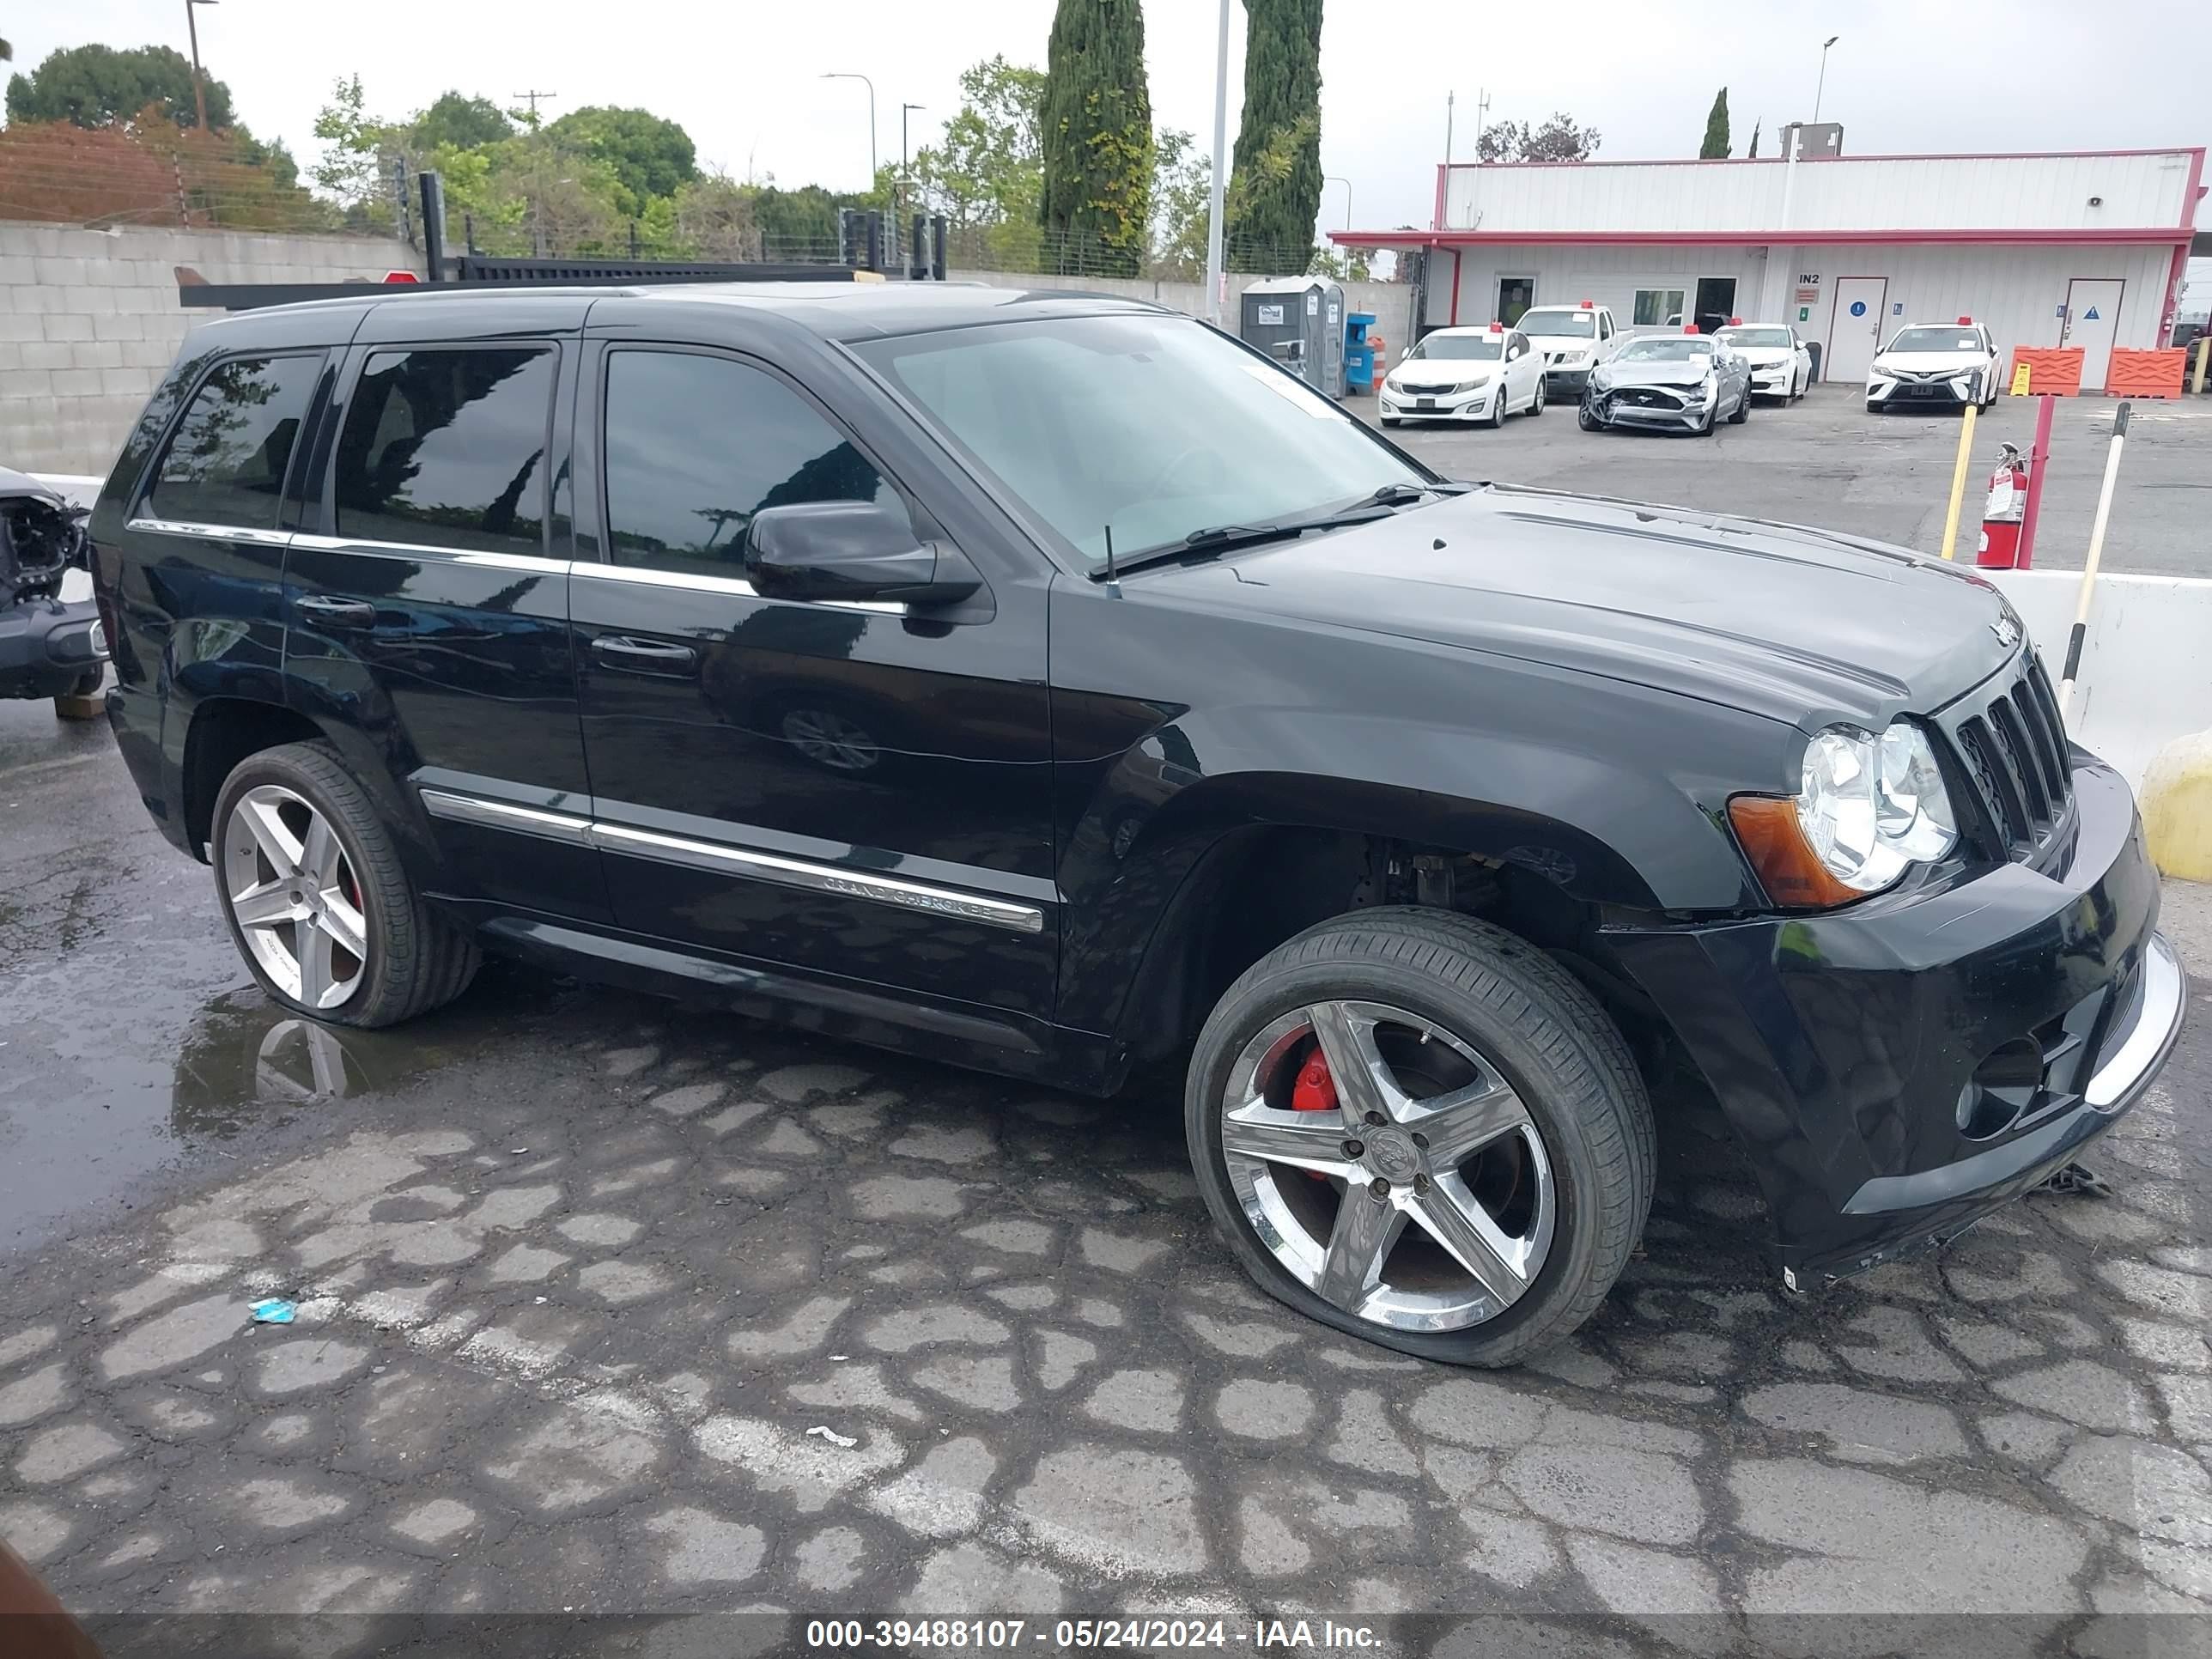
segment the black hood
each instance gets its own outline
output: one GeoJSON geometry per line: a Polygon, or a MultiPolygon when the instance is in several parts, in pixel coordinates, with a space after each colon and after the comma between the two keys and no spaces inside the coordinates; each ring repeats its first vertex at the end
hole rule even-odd
{"type": "Polygon", "coordinates": [[[1844,720],[1877,730],[1900,712],[1931,712],[1996,671],[2020,647],[2019,620],[1994,586],[1967,571],[1886,544],[1781,523],[1519,488],[1491,486],[1342,532],[1261,548],[1164,575],[1213,603],[1489,653],[1650,685],[1810,728],[1844,720]]]}

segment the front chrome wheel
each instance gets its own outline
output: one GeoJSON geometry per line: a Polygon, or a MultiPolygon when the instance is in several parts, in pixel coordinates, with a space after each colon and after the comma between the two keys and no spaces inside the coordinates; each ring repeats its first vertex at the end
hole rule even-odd
{"type": "Polygon", "coordinates": [[[313,1011],[343,1008],[360,990],[367,977],[370,948],[359,879],[342,842],[326,818],[301,795],[280,783],[263,783],[246,790],[235,802],[224,824],[222,849],[223,895],[242,938],[259,968],[284,994],[313,1011]]]}
{"type": "Polygon", "coordinates": [[[1221,1102],[1221,1145],[1231,1186],[1258,1241],[1295,1279],[1347,1315],[1399,1331],[1442,1333],[1479,1326],[1518,1302],[1540,1274],[1552,1246],[1559,1204],[1550,1158],[1528,1109],[1497,1066],[1466,1042],[1427,1018],[1383,1002],[1334,1000],[1311,1003],[1275,1018],[1245,1043],[1231,1068],[1221,1102]]]}
{"type": "Polygon", "coordinates": [[[872,736],[864,728],[830,709],[794,708],[784,715],[781,724],[784,738],[811,760],[832,770],[857,774],[874,769],[880,758],[880,749],[872,736]]]}

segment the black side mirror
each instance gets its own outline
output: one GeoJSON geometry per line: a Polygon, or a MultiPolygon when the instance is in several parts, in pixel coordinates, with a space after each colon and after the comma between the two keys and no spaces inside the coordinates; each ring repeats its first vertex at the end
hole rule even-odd
{"type": "Polygon", "coordinates": [[[757,592],[769,598],[816,601],[900,601],[942,605],[966,598],[981,584],[964,559],[918,542],[904,514],[872,502],[836,501],[769,507],[756,513],[748,524],[744,554],[747,574],[757,592]]]}

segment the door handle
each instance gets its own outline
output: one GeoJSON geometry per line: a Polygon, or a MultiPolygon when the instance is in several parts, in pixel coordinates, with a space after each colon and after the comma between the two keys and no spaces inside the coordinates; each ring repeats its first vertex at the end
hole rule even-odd
{"type": "Polygon", "coordinates": [[[592,640],[590,648],[593,656],[609,668],[623,672],[685,678],[696,672],[700,654],[691,647],[618,635],[599,635],[592,640]]]}
{"type": "Polygon", "coordinates": [[[305,619],[327,628],[363,629],[374,627],[376,618],[376,606],[368,601],[311,594],[297,600],[295,609],[305,619]]]}

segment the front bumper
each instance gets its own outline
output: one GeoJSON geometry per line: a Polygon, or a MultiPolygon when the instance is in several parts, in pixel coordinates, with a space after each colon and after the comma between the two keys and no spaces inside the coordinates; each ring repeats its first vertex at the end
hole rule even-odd
{"type": "Polygon", "coordinates": [[[94,602],[39,599],[0,607],[0,697],[47,697],[67,692],[85,672],[107,660],[107,652],[94,602]]]}
{"type": "Polygon", "coordinates": [[[2155,932],[2160,892],[2126,783],[2105,765],[2075,751],[2076,819],[2070,853],[2047,873],[2021,863],[1868,901],[1839,912],[1609,934],[1620,962],[1660,1008],[1705,1077],[1747,1153],[1768,1202],[1787,1279],[1801,1287],[1941,1244],[2063,1166],[2129,1109],[2154,1079],[2179,1036],[2186,981],[2170,945],[2155,932]],[[2043,1068],[2036,1083],[2016,1090],[2017,1115],[1972,1138],[1960,1124],[1962,1098],[1979,1098],[1991,1055],[2026,1042],[2043,1068]]]}
{"type": "Polygon", "coordinates": [[[1949,381],[1920,382],[1878,380],[1869,381],[1865,398],[1869,407],[1906,407],[1932,409],[1962,409],[1972,398],[1971,386],[1949,381]]]}
{"type": "Polygon", "coordinates": [[[1589,367],[1572,368],[1553,367],[1547,363],[1546,373],[1547,395],[1570,394],[1578,397],[1587,389],[1591,372],[1589,367]]]}
{"type": "Polygon", "coordinates": [[[1756,368],[1751,378],[1751,391],[1756,396],[1787,398],[1794,391],[1795,369],[1792,365],[1784,364],[1756,368]]]}
{"type": "Polygon", "coordinates": [[[1626,387],[1607,392],[1592,392],[1583,402],[1600,425],[1688,431],[1700,428],[1714,406],[1711,399],[1692,405],[1680,402],[1679,395],[1662,388],[1626,387]]]}
{"type": "Polygon", "coordinates": [[[1503,395],[1501,383],[1493,383],[1472,392],[1424,398],[1416,393],[1397,392],[1386,386],[1379,397],[1379,413],[1394,418],[1441,421],[1486,419],[1490,415],[1492,397],[1503,395]]]}

